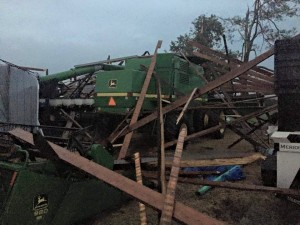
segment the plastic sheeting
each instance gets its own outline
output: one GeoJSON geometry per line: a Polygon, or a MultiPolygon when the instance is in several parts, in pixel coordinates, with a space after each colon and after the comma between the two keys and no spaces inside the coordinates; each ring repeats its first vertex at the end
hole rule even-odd
{"type": "MultiPolygon", "coordinates": [[[[22,70],[12,66],[3,63],[0,67],[0,122],[14,123],[18,124],[33,125],[38,125],[38,101],[39,85],[36,76],[36,74],[22,70]]],[[[11,129],[6,126],[4,127],[0,127],[0,131],[5,131],[11,129]]]]}

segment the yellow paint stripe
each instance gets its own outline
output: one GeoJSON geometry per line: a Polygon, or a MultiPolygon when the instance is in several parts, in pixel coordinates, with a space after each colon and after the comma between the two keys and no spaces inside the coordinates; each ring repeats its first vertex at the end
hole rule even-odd
{"type": "Polygon", "coordinates": [[[129,95],[126,93],[97,93],[97,96],[100,97],[114,97],[115,96],[120,97],[124,96],[122,97],[126,97],[129,95]]]}
{"type": "MultiPolygon", "coordinates": [[[[134,93],[130,94],[126,93],[97,93],[97,96],[100,97],[139,97],[140,95],[140,93],[134,93]]],[[[155,94],[146,94],[146,97],[149,98],[157,98],[157,95],[155,94]]],[[[167,95],[162,95],[162,98],[169,98],[169,96],[167,95]]],[[[176,96],[172,96],[173,99],[176,96]]]]}
{"type": "MultiPolygon", "coordinates": [[[[133,93],[129,95],[128,93],[97,93],[97,97],[139,97],[140,95],[140,93],[133,93]]],[[[157,98],[157,95],[155,94],[146,94],[146,98],[157,98]]],[[[193,100],[200,101],[208,101],[205,99],[201,98],[197,98],[193,100]]],[[[168,99],[169,97],[169,95],[162,95],[162,98],[168,99]]],[[[175,98],[175,95],[172,95],[172,98],[175,98]]]]}

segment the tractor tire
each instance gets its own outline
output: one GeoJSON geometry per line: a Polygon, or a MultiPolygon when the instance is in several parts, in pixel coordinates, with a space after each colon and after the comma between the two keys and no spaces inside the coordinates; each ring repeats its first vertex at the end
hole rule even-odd
{"type": "MultiPolygon", "coordinates": [[[[219,120],[220,118],[224,120],[225,120],[225,114],[223,110],[219,110],[217,111],[213,111],[215,112],[210,111],[209,114],[209,126],[207,127],[213,127],[218,125],[222,123],[219,120]]],[[[215,139],[223,139],[225,134],[225,128],[222,128],[212,134],[215,139]]]]}
{"type": "MultiPolygon", "coordinates": [[[[172,141],[177,139],[178,137],[181,125],[184,124],[187,126],[187,132],[189,132],[189,129],[188,124],[185,119],[184,116],[179,123],[179,124],[176,125],[177,117],[178,119],[178,114],[176,113],[170,113],[172,114],[167,114],[165,121],[165,138],[166,142],[172,141]]],[[[185,141],[184,146],[186,146],[186,142],[185,141]]]]}
{"type": "Polygon", "coordinates": [[[208,128],[209,118],[209,114],[208,116],[207,111],[199,110],[195,110],[193,116],[193,124],[195,132],[198,132],[203,130],[207,128],[208,128]]]}
{"type": "Polygon", "coordinates": [[[277,179],[277,156],[275,155],[269,155],[271,156],[267,156],[266,160],[262,161],[261,166],[261,174],[263,185],[266,186],[276,187],[277,179]]]}

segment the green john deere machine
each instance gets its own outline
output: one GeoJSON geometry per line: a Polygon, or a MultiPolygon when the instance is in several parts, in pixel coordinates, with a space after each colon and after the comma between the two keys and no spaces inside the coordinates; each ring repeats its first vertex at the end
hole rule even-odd
{"type": "MultiPolygon", "coordinates": [[[[113,170],[114,162],[113,153],[106,143],[98,144],[99,136],[105,138],[134,107],[140,94],[152,56],[137,56],[125,58],[125,66],[105,63],[93,65],[78,66],[71,70],[39,78],[39,120],[41,125],[20,124],[29,129],[42,129],[44,137],[101,165],[113,170]],[[83,127],[79,128],[73,128],[67,123],[73,120],[77,122],[83,127]],[[64,114],[70,114],[69,118],[64,118],[64,114]]],[[[0,177],[1,181],[0,198],[0,224],[7,225],[17,225],[21,224],[58,225],[81,224],[81,220],[99,214],[101,211],[111,209],[118,206],[124,198],[120,191],[104,183],[89,176],[76,168],[61,161],[54,157],[46,151],[47,148],[32,146],[19,141],[4,133],[0,139],[0,177]],[[10,143],[1,143],[10,139],[10,143]]],[[[157,54],[157,60],[155,68],[155,76],[152,77],[141,112],[141,116],[151,113],[157,109],[157,95],[156,78],[161,84],[161,89],[163,102],[166,106],[181,96],[190,94],[194,88],[204,86],[203,73],[203,68],[187,61],[178,55],[169,53],[157,54]]],[[[204,128],[204,112],[196,107],[202,105],[207,99],[205,95],[203,99],[195,99],[189,106],[195,106],[195,109],[186,112],[182,122],[187,124],[190,130],[198,131],[204,128]]],[[[165,120],[165,127],[166,137],[171,139],[176,137],[178,129],[176,122],[178,111],[167,113],[165,120]]],[[[35,99],[32,104],[37,104],[35,99]]]]}
{"type": "MultiPolygon", "coordinates": [[[[127,114],[134,108],[141,91],[152,56],[136,56],[125,58],[125,66],[101,63],[90,64],[75,66],[75,69],[68,71],[43,77],[40,78],[41,88],[41,96],[44,102],[49,104],[41,107],[43,115],[48,115],[45,112],[57,114],[57,108],[64,108],[67,112],[71,107],[76,108],[77,120],[82,124],[86,126],[93,124],[101,134],[100,136],[107,137],[124,117],[127,114]],[[85,74],[91,74],[94,78],[94,88],[93,95],[88,98],[77,100],[81,105],[75,103],[78,96],[71,99],[67,98],[62,95],[63,91],[57,88],[57,82],[72,78],[85,74]],[[52,84],[53,88],[49,89],[52,84]]],[[[151,113],[157,109],[157,95],[156,78],[161,84],[161,89],[163,105],[167,105],[182,96],[190,94],[194,88],[204,86],[205,82],[203,79],[204,71],[202,67],[188,61],[179,55],[172,53],[158,53],[155,68],[155,74],[152,78],[142,107],[141,116],[151,113]]],[[[218,124],[219,111],[211,115],[205,111],[196,108],[200,106],[208,100],[206,95],[191,102],[190,106],[195,108],[186,112],[182,122],[187,124],[189,132],[198,131],[208,127],[218,124]],[[209,122],[203,118],[210,116],[209,122]]],[[[177,136],[180,125],[176,126],[176,121],[179,111],[168,113],[165,117],[165,136],[169,139],[173,139],[177,136]]],[[[215,136],[219,138],[223,137],[224,132],[222,130],[215,136]]],[[[61,118],[58,115],[54,118],[61,118]]]]}
{"type": "MultiPolygon", "coordinates": [[[[97,74],[95,103],[98,111],[103,112],[122,114],[128,113],[131,109],[135,107],[136,101],[140,94],[141,90],[146,74],[145,68],[149,66],[151,59],[150,57],[139,57],[126,60],[126,63],[123,70],[119,71],[108,71],[96,73],[97,74]]],[[[203,75],[203,71],[202,67],[196,65],[192,65],[184,59],[172,53],[167,53],[163,54],[158,54],[155,69],[156,77],[160,80],[162,97],[166,104],[175,100],[180,96],[186,95],[192,92],[194,88],[203,86],[204,82],[200,75],[203,75]]],[[[155,77],[153,77],[149,86],[143,108],[143,113],[152,112],[157,108],[157,92],[155,82],[155,77]]]]}
{"type": "MultiPolygon", "coordinates": [[[[118,190],[108,185],[85,174],[74,167],[67,164],[60,160],[44,159],[32,160],[38,153],[41,158],[42,149],[33,151],[27,150],[22,150],[20,146],[12,145],[13,150],[3,158],[1,156],[0,167],[0,177],[1,181],[0,198],[0,224],[5,225],[58,225],[84,224],[83,221],[97,215],[104,210],[117,208],[125,198],[123,194],[118,190]]],[[[99,145],[93,145],[89,151],[84,156],[111,169],[113,168],[113,158],[99,145]]]]}

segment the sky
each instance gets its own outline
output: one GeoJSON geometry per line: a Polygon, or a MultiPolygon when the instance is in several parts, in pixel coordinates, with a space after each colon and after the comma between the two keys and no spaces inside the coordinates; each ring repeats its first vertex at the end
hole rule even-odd
{"type": "MultiPolygon", "coordinates": [[[[67,70],[78,64],[87,63],[106,59],[109,54],[111,58],[116,58],[131,55],[140,55],[146,50],[153,53],[158,40],[164,40],[160,52],[169,51],[170,42],[180,35],[188,32],[191,27],[191,22],[198,16],[202,14],[214,14],[221,17],[229,17],[235,15],[243,15],[247,9],[247,5],[251,5],[252,0],[174,0],[170,1],[156,0],[147,1],[135,0],[113,0],[109,1],[91,0],[0,0],[0,25],[1,29],[0,42],[0,58],[21,66],[48,68],[50,73],[54,73],[67,70]]],[[[296,26],[295,20],[287,22],[287,26],[296,26]]],[[[233,49],[238,45],[228,46],[233,49]]]]}

